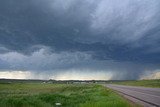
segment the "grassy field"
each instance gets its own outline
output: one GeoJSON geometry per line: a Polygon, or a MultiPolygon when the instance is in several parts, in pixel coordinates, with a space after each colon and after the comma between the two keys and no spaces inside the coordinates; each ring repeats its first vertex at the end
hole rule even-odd
{"type": "Polygon", "coordinates": [[[155,87],[160,88],[160,79],[156,79],[158,80],[143,80],[129,81],[125,81],[113,82],[113,84],[127,85],[136,86],[141,86],[148,87],[152,87],[157,88],[155,87]]]}
{"type": "Polygon", "coordinates": [[[136,105],[132,104],[131,104],[116,93],[111,90],[104,87],[100,85],[92,84],[54,84],[28,83],[20,83],[2,84],[1,82],[0,87],[0,107],[136,107],[136,105]],[[56,106],[56,103],[61,103],[61,106],[56,106]]]}

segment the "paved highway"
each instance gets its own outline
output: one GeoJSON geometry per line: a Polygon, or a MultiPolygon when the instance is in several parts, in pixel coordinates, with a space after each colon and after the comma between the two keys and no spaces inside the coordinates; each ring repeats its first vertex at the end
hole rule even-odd
{"type": "Polygon", "coordinates": [[[132,86],[116,85],[110,84],[106,84],[108,85],[104,85],[107,86],[109,88],[110,88],[117,91],[121,94],[128,99],[132,101],[140,104],[144,106],[145,107],[160,107],[160,88],[148,88],[142,87],[132,86]]]}

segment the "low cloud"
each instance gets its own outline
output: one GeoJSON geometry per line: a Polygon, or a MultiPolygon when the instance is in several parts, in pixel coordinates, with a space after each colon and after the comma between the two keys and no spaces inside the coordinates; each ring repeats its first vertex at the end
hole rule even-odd
{"type": "Polygon", "coordinates": [[[160,79],[160,69],[156,69],[158,70],[150,71],[145,71],[144,74],[140,77],[141,81],[143,79],[147,79],[145,80],[150,79],[160,79]]]}
{"type": "Polygon", "coordinates": [[[21,53],[15,52],[11,52],[0,54],[1,66],[0,72],[1,72],[0,78],[3,78],[4,76],[9,78],[11,77],[18,76],[21,78],[28,78],[49,79],[49,78],[56,79],[88,79],[100,79],[105,80],[114,79],[118,80],[123,79],[138,79],[141,74],[147,69],[150,70],[154,70],[157,66],[158,65],[148,64],[140,64],[142,63],[137,64],[130,62],[120,62],[112,60],[103,60],[95,59],[90,53],[78,52],[61,52],[57,53],[52,50],[48,47],[44,46],[40,46],[42,47],[38,49],[31,54],[30,55],[26,55],[21,53]],[[20,75],[16,75],[16,73],[20,73],[20,75]],[[17,71],[19,72],[14,72],[17,71]]]}
{"type": "Polygon", "coordinates": [[[39,71],[48,70],[46,71],[57,69],[64,69],[69,67],[73,67],[75,65],[80,64],[92,58],[91,57],[89,54],[81,52],[67,52],[53,53],[47,48],[42,48],[34,52],[30,55],[26,55],[16,52],[9,52],[4,54],[0,54],[0,57],[1,63],[4,62],[9,65],[8,66],[6,69],[21,70],[26,70],[39,71]]]}

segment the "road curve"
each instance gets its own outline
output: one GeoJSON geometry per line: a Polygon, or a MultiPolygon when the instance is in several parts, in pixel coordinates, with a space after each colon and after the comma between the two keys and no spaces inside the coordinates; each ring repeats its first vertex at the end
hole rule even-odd
{"type": "Polygon", "coordinates": [[[110,84],[106,84],[108,85],[104,85],[107,87],[117,91],[125,97],[130,100],[134,102],[139,103],[145,107],[160,107],[160,88],[148,88],[142,87],[132,86],[116,85],[110,84]]]}

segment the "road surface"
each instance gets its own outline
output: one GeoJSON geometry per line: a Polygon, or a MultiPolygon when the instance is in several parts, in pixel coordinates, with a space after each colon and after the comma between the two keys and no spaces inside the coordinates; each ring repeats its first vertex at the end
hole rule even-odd
{"type": "Polygon", "coordinates": [[[145,107],[160,107],[160,88],[148,88],[142,87],[132,86],[116,85],[110,84],[106,84],[108,85],[104,85],[107,86],[109,88],[110,88],[117,91],[121,94],[128,99],[132,101],[140,104],[144,106],[145,107]]]}

